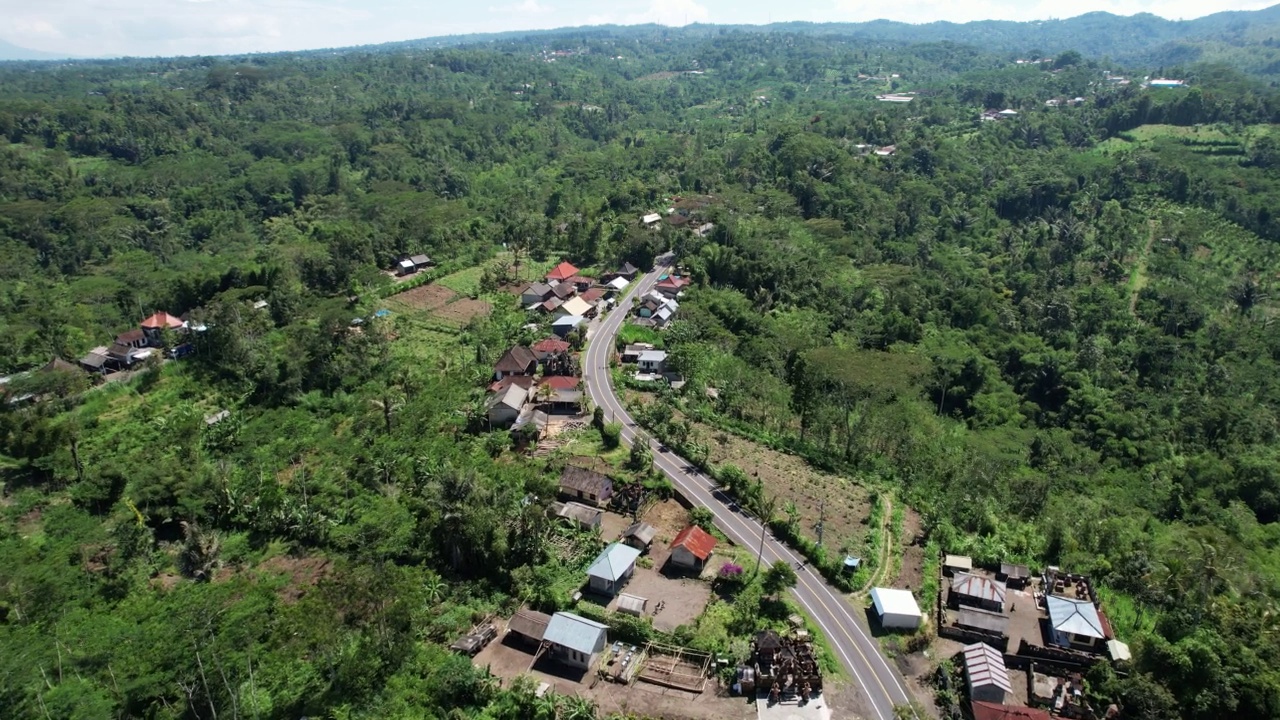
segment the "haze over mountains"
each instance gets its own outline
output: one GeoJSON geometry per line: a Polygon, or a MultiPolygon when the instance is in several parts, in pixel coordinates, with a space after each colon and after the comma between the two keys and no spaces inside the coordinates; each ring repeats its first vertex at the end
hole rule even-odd
{"type": "MultiPolygon", "coordinates": [[[[783,22],[760,26],[696,24],[676,29],[653,25],[625,26],[612,25],[433,37],[365,46],[361,49],[386,49],[430,47],[486,42],[519,37],[553,37],[575,34],[650,32],[655,30],[693,36],[737,30],[847,36],[869,40],[898,43],[948,42],[971,45],[993,52],[1039,52],[1049,54],[1074,49],[1088,56],[1107,57],[1123,62],[1182,63],[1219,59],[1232,50],[1248,46],[1267,48],[1280,33],[1280,4],[1262,10],[1221,12],[1192,20],[1169,20],[1150,13],[1122,16],[1104,12],[1090,13],[1067,19],[1024,22],[992,20],[957,23],[943,21],[919,24],[882,20],[857,23],[783,22]]],[[[66,55],[31,50],[0,40],[0,60],[58,60],[66,55]]],[[[1254,56],[1248,63],[1262,68],[1275,60],[1254,56]]]]}

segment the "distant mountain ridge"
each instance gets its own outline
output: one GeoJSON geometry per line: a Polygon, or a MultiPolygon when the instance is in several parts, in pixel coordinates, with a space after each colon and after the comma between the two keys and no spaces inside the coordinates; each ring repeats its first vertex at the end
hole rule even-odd
{"type": "Polygon", "coordinates": [[[436,37],[372,46],[368,49],[393,49],[399,47],[438,47],[478,43],[498,42],[519,37],[581,37],[601,34],[626,35],[637,32],[654,31],[687,34],[715,34],[723,31],[786,32],[821,35],[837,35],[895,43],[954,42],[997,52],[1038,52],[1050,55],[1073,49],[1093,58],[1109,57],[1118,61],[1162,61],[1167,54],[1171,61],[1196,60],[1197,52],[1186,53],[1186,43],[1210,42],[1238,46],[1280,37],[1280,4],[1256,11],[1226,11],[1191,20],[1169,20],[1146,12],[1126,17],[1106,12],[1092,12],[1068,19],[1018,22],[1014,21],[987,20],[958,23],[943,21],[921,24],[884,20],[850,23],[783,22],[760,26],[695,24],[681,28],[654,26],[597,26],[436,37]]]}
{"type": "Polygon", "coordinates": [[[66,54],[55,53],[33,50],[10,43],[0,39],[0,61],[48,60],[68,59],[72,56],[66,54]]]}

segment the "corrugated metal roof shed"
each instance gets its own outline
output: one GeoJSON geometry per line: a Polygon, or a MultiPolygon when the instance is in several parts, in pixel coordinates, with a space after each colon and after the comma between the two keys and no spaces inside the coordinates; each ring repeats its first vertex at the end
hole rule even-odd
{"type": "Polygon", "coordinates": [[[1004,604],[1006,595],[1006,588],[1005,584],[985,577],[966,573],[957,573],[951,587],[951,591],[964,596],[1004,604]]]}
{"type": "Polygon", "coordinates": [[[627,613],[638,616],[643,616],[647,603],[647,599],[642,597],[628,594],[619,594],[618,598],[617,611],[627,613]]]}
{"type": "Polygon", "coordinates": [[[971,694],[974,687],[993,685],[1002,689],[1007,693],[1012,693],[1012,688],[1003,657],[999,651],[984,643],[975,643],[964,647],[964,658],[969,687],[971,694]]]}

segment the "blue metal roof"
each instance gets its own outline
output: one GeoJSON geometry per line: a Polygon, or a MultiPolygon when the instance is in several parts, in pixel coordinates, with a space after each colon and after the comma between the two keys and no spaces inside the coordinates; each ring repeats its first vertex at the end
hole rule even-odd
{"type": "Polygon", "coordinates": [[[543,640],[589,656],[605,644],[607,626],[570,613],[557,612],[551,618],[543,635],[543,640]]]}
{"type": "Polygon", "coordinates": [[[623,578],[632,567],[641,554],[640,550],[621,543],[615,542],[605,548],[587,570],[589,576],[598,577],[612,582],[623,578]]]}

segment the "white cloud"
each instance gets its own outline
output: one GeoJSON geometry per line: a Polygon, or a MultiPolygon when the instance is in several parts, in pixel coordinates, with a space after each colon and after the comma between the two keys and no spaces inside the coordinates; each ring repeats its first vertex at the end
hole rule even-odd
{"type": "Polygon", "coordinates": [[[793,0],[781,6],[772,0],[488,0],[483,6],[448,0],[0,0],[0,39],[27,48],[86,56],[131,55],[190,55],[280,51],[358,45],[446,35],[602,24],[657,23],[674,27],[696,22],[744,23],[793,20],[852,21],[886,18],[918,23],[942,19],[961,21],[990,18],[1023,20],[1067,17],[1099,9],[1121,14],[1149,11],[1169,18],[1189,18],[1223,10],[1260,8],[1275,0],[1081,0],[1066,5],[1050,0],[857,0],[793,0]]]}
{"type": "Polygon", "coordinates": [[[821,18],[810,16],[814,20],[858,22],[879,19],[885,19],[911,23],[927,23],[941,20],[959,22],[991,19],[1021,21],[1064,19],[1092,12],[1104,11],[1119,15],[1150,13],[1169,19],[1191,19],[1226,10],[1252,10],[1266,8],[1273,0],[1228,0],[1208,4],[1202,0],[1075,0],[1067,6],[1053,0],[1028,0],[1017,2],[1002,0],[901,0],[891,3],[868,0],[833,0],[833,14],[821,18]]]}
{"type": "Polygon", "coordinates": [[[492,13],[498,13],[522,15],[542,15],[552,12],[554,8],[541,4],[536,0],[523,0],[523,2],[500,6],[491,6],[487,9],[492,13]]]}

